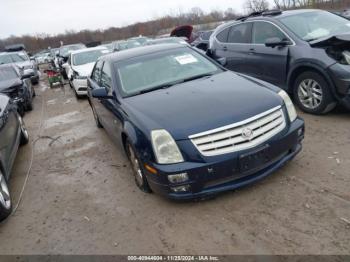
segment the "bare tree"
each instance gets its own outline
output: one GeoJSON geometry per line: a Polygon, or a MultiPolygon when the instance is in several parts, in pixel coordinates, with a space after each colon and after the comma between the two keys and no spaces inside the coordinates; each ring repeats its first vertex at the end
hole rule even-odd
{"type": "Polygon", "coordinates": [[[244,6],[248,12],[258,12],[263,11],[269,9],[269,2],[266,0],[246,0],[244,6]]]}

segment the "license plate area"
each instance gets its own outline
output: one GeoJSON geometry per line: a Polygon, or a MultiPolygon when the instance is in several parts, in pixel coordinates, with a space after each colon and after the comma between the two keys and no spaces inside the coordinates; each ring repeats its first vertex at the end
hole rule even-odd
{"type": "Polygon", "coordinates": [[[271,160],[270,153],[270,149],[269,145],[266,145],[254,151],[244,154],[241,155],[239,159],[239,164],[240,172],[245,172],[253,170],[263,166],[271,160]]]}

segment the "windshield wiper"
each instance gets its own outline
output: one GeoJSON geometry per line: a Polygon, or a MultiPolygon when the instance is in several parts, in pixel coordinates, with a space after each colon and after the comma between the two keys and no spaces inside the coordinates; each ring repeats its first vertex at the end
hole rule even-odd
{"type": "Polygon", "coordinates": [[[182,83],[191,81],[202,78],[207,77],[209,77],[213,75],[213,73],[205,73],[207,74],[202,74],[187,78],[160,85],[153,87],[148,89],[142,90],[136,94],[143,94],[158,90],[162,89],[166,89],[171,87],[182,83]]]}
{"type": "Polygon", "coordinates": [[[162,89],[166,89],[175,85],[179,84],[183,82],[183,80],[179,80],[181,81],[176,81],[168,83],[167,83],[153,87],[148,89],[142,90],[136,94],[142,94],[158,90],[162,89]]]}

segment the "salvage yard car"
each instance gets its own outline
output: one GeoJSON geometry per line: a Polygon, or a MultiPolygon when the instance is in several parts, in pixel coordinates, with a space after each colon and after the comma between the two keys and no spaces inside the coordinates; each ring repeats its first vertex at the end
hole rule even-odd
{"type": "Polygon", "coordinates": [[[55,63],[58,67],[59,68],[64,79],[68,79],[68,77],[66,73],[66,71],[63,65],[66,65],[70,52],[86,48],[86,46],[82,44],[74,44],[70,45],[65,45],[60,47],[58,52],[56,56],[56,61],[55,63]]]}
{"type": "Polygon", "coordinates": [[[91,73],[95,63],[99,57],[106,54],[110,52],[106,47],[99,46],[101,47],[90,48],[77,50],[70,53],[66,68],[67,74],[69,81],[70,85],[74,90],[77,97],[86,96],[87,92],[87,78],[91,73]]]}
{"type": "Polygon", "coordinates": [[[88,97],[97,126],[104,127],[113,140],[125,150],[131,162],[134,173],[136,185],[145,192],[153,191],[173,199],[185,199],[198,198],[247,185],[265,177],[278,169],[295,156],[302,148],[301,144],[304,134],[304,121],[297,116],[294,106],[286,92],[268,83],[226,70],[214,61],[192,48],[179,44],[165,44],[137,48],[104,56],[98,60],[88,81],[88,97]]]}
{"type": "Polygon", "coordinates": [[[210,38],[210,53],[213,58],[226,58],[228,69],[253,76],[277,85],[292,94],[297,105],[305,112],[315,114],[322,114],[330,112],[339,102],[350,109],[350,27],[349,20],[329,12],[318,10],[306,10],[280,11],[276,10],[259,13],[240,18],[236,21],[227,23],[218,27],[210,38]]]}
{"type": "Polygon", "coordinates": [[[10,193],[8,188],[7,183],[10,177],[12,167],[20,144],[27,144],[29,140],[29,136],[23,121],[21,117],[17,112],[17,107],[15,103],[6,95],[0,94],[0,222],[6,218],[10,215],[12,208],[10,193]]]}
{"type": "Polygon", "coordinates": [[[23,116],[25,111],[31,111],[33,108],[33,98],[35,95],[35,91],[29,79],[30,75],[21,74],[18,68],[12,64],[7,65],[0,65],[0,93],[6,94],[12,99],[17,102],[18,106],[18,112],[23,116]]]}
{"type": "Polygon", "coordinates": [[[13,64],[17,65],[20,69],[22,69],[25,75],[29,75],[31,80],[32,84],[38,84],[39,82],[39,72],[38,67],[35,61],[31,60],[25,51],[18,51],[14,52],[6,52],[0,53],[0,65],[3,64],[13,64]]]}

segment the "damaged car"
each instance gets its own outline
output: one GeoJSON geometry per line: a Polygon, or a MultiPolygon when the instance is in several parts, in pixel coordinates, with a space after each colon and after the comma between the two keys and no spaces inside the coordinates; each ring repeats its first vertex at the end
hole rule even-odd
{"type": "Polygon", "coordinates": [[[0,92],[9,96],[12,100],[16,102],[19,114],[23,116],[25,111],[31,111],[33,108],[33,98],[35,95],[35,90],[30,80],[30,73],[21,73],[19,69],[14,65],[10,64],[8,65],[0,65],[0,92]]]}
{"type": "Polygon", "coordinates": [[[5,219],[11,214],[12,204],[8,183],[13,165],[15,160],[19,145],[27,144],[29,140],[29,136],[22,117],[18,114],[16,103],[7,96],[0,93],[0,221],[5,219]]]}
{"type": "Polygon", "coordinates": [[[246,74],[274,84],[282,88],[294,97],[294,101],[303,111],[313,114],[324,114],[332,110],[339,103],[350,109],[350,25],[349,20],[329,12],[318,10],[299,10],[285,11],[275,10],[255,13],[222,25],[217,28],[210,38],[210,45],[208,54],[215,59],[225,59],[226,65],[228,69],[246,74]]]}
{"type": "Polygon", "coordinates": [[[284,165],[301,151],[304,134],[304,121],[298,117],[292,102],[286,92],[266,82],[229,71],[194,48],[180,44],[160,44],[127,50],[104,56],[98,60],[88,81],[88,97],[97,126],[105,129],[111,138],[130,159],[136,185],[144,192],[155,192],[172,199],[187,199],[200,198],[235,189],[255,182],[273,173],[284,165]]]}

